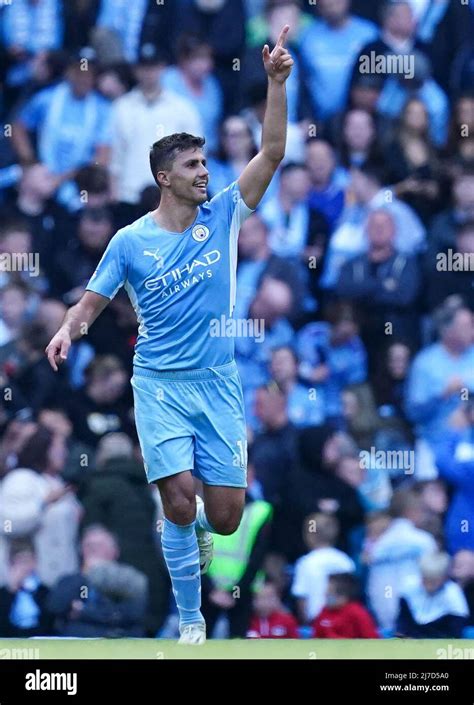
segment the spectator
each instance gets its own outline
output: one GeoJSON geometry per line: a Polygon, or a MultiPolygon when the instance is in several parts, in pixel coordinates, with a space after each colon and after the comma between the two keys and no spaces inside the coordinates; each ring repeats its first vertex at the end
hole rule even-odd
{"type": "Polygon", "coordinates": [[[383,346],[387,332],[387,322],[391,323],[390,334],[409,337],[416,340],[416,318],[413,314],[413,307],[420,289],[420,272],[416,259],[399,251],[395,246],[396,223],[391,213],[387,210],[373,210],[368,218],[366,229],[368,242],[368,251],[351,259],[341,268],[339,280],[336,287],[336,295],[342,299],[354,301],[361,315],[362,321],[361,329],[362,337],[373,359],[373,353],[379,346],[383,346]]]}
{"type": "Polygon", "coordinates": [[[308,80],[314,111],[318,118],[326,119],[343,109],[347,98],[353,62],[362,46],[376,37],[378,32],[376,26],[370,22],[350,14],[350,0],[322,0],[318,5],[319,17],[306,31],[301,38],[301,50],[303,62],[308,75],[308,80]]]}
{"type": "Polygon", "coordinates": [[[438,161],[436,151],[429,138],[429,119],[425,105],[417,97],[406,102],[399,123],[393,139],[387,147],[386,152],[386,158],[391,167],[391,178],[395,183],[394,190],[397,196],[403,200],[415,210],[425,224],[431,219],[435,212],[441,210],[442,196],[438,179],[437,181],[438,161]]]}
{"type": "Polygon", "coordinates": [[[379,99],[378,108],[380,114],[389,119],[394,119],[400,114],[407,101],[412,98],[416,98],[423,102],[428,112],[430,129],[429,130],[430,138],[436,147],[442,147],[445,143],[447,138],[449,117],[449,103],[447,95],[432,77],[432,71],[429,59],[421,51],[415,50],[412,55],[412,66],[408,72],[395,75],[390,75],[386,81],[379,99]]]}
{"type": "Polygon", "coordinates": [[[100,12],[96,21],[96,27],[106,28],[113,31],[119,39],[122,53],[125,60],[133,64],[137,61],[143,27],[148,6],[148,0],[139,0],[131,5],[123,0],[101,0],[100,12]]]}
{"type": "Polygon", "coordinates": [[[100,259],[113,233],[113,222],[111,212],[105,208],[91,206],[84,209],[80,214],[77,231],[77,237],[71,239],[69,243],[58,252],[55,257],[51,275],[52,293],[57,297],[61,297],[66,304],[72,305],[78,301],[84,292],[87,283],[95,270],[100,259]]]}
{"type": "Polygon", "coordinates": [[[112,114],[112,147],[110,168],[112,177],[114,199],[122,204],[122,218],[125,224],[138,217],[135,206],[139,201],[140,195],[144,188],[154,183],[148,161],[149,146],[157,137],[157,128],[160,132],[159,138],[175,132],[186,132],[197,135],[202,135],[202,127],[198,112],[188,100],[163,88],[161,81],[165,58],[152,44],[145,44],[141,47],[135,70],[135,74],[138,86],[114,102],[112,114]]]}
{"type": "Polygon", "coordinates": [[[269,381],[269,366],[271,351],[276,346],[290,344],[294,334],[293,330],[287,319],[289,314],[293,309],[293,294],[287,284],[280,280],[268,277],[262,280],[249,309],[249,319],[253,324],[253,329],[249,329],[246,336],[236,337],[235,343],[236,355],[236,360],[243,379],[243,387],[246,400],[246,409],[249,413],[247,417],[251,418],[255,388],[269,381]]]}
{"type": "Polygon", "coordinates": [[[372,211],[383,209],[392,215],[395,227],[394,242],[396,249],[403,254],[413,254],[423,249],[425,233],[421,221],[410,207],[395,197],[391,189],[384,187],[386,176],[384,167],[378,163],[367,163],[358,168],[353,168],[351,175],[351,187],[356,202],[346,207],[336,230],[331,238],[325,268],[322,279],[322,286],[332,290],[335,286],[342,266],[349,258],[362,254],[367,248],[366,229],[366,221],[372,211]]]}
{"type": "Polygon", "coordinates": [[[324,320],[320,322],[310,323],[299,332],[297,340],[298,355],[301,360],[299,372],[303,380],[310,384],[322,384],[326,402],[326,414],[337,424],[342,414],[342,389],[348,385],[365,382],[367,375],[367,357],[365,348],[359,336],[359,329],[352,306],[337,301],[327,306],[324,311],[324,320]]]}
{"type": "Polygon", "coordinates": [[[210,174],[209,191],[211,197],[228,186],[239,177],[245,167],[257,152],[252,131],[244,118],[235,115],[226,118],[220,127],[219,144],[215,156],[209,157],[209,170],[210,174]]]}
{"type": "Polygon", "coordinates": [[[375,623],[371,615],[359,600],[359,588],[357,578],[351,573],[342,573],[340,574],[329,575],[325,605],[312,624],[314,638],[330,638],[375,639],[379,638],[375,623]]]}
{"type": "Polygon", "coordinates": [[[62,578],[52,589],[47,602],[48,610],[55,616],[55,634],[66,637],[95,638],[100,637],[143,637],[145,615],[147,604],[147,582],[145,576],[134,568],[118,562],[119,550],[113,535],[102,527],[95,525],[88,528],[81,541],[82,564],[80,573],[73,573],[62,578]]]}
{"type": "Polygon", "coordinates": [[[26,321],[28,312],[29,294],[28,290],[20,283],[15,283],[13,281],[0,289],[0,346],[4,346],[16,340],[19,336],[23,325],[26,321]]]}
{"type": "Polygon", "coordinates": [[[358,452],[356,444],[348,434],[332,431],[328,426],[303,428],[299,433],[297,463],[292,470],[292,481],[288,488],[285,510],[286,528],[286,553],[293,560],[303,554],[305,547],[300,538],[300,527],[306,516],[316,511],[334,515],[341,527],[338,547],[347,551],[353,551],[355,547],[353,540],[360,528],[363,518],[363,511],[359,495],[356,489],[337,476],[336,469],[342,458],[356,456],[358,452]]]}
{"type": "Polygon", "coordinates": [[[474,550],[474,537],[472,531],[474,517],[473,513],[474,485],[472,478],[474,467],[474,404],[470,401],[462,404],[459,412],[460,420],[456,428],[452,425],[440,434],[434,446],[435,450],[435,460],[440,476],[448,482],[452,489],[453,493],[446,518],[445,531],[447,549],[453,554],[461,550],[474,550]]]}
{"type": "Polygon", "coordinates": [[[405,413],[404,402],[406,394],[407,381],[412,355],[411,349],[403,340],[390,342],[380,357],[371,382],[379,415],[385,419],[392,419],[401,423],[402,430],[410,436],[409,423],[405,413]]]}
{"type": "Polygon", "coordinates": [[[453,113],[451,119],[450,131],[449,138],[444,156],[446,160],[448,169],[453,173],[462,165],[474,162],[474,93],[467,91],[460,95],[453,107],[453,113]]]}
{"type": "Polygon", "coordinates": [[[223,96],[219,83],[213,72],[213,62],[212,47],[197,36],[189,34],[181,36],[178,40],[176,50],[178,66],[170,66],[165,69],[161,78],[161,83],[164,89],[182,97],[198,109],[203,128],[203,135],[206,140],[207,149],[212,153],[216,150],[217,134],[223,111],[223,96]]]}
{"type": "Polygon", "coordinates": [[[67,395],[68,387],[63,370],[59,376],[55,375],[44,356],[44,351],[49,339],[45,327],[37,322],[30,322],[23,325],[13,351],[6,363],[10,378],[23,398],[28,399],[29,407],[34,413],[38,413],[41,408],[50,404],[54,405],[67,395]]]}
{"type": "Polygon", "coordinates": [[[400,636],[412,638],[460,638],[469,613],[467,603],[461,588],[448,577],[449,573],[450,559],[448,555],[443,553],[426,554],[420,558],[421,579],[406,587],[401,594],[399,614],[397,620],[397,632],[400,636]]]}
{"type": "Polygon", "coordinates": [[[292,318],[297,316],[302,307],[299,298],[304,296],[304,288],[305,284],[302,271],[298,264],[272,253],[268,241],[268,228],[258,213],[253,213],[246,219],[241,228],[238,241],[238,251],[239,257],[237,273],[237,286],[239,293],[234,310],[234,316],[236,320],[246,318],[249,313],[249,307],[263,281],[268,278],[282,281],[289,287],[293,295],[293,307],[292,318]]]}
{"type": "Polygon", "coordinates": [[[2,532],[0,539],[0,584],[6,584],[6,557],[10,540],[17,538],[31,537],[34,542],[38,564],[38,574],[41,582],[49,587],[62,575],[77,568],[76,542],[79,518],[79,506],[69,487],[58,476],[65,463],[65,446],[63,437],[59,434],[55,435],[46,429],[39,428],[29,438],[18,455],[17,467],[6,475],[0,486],[0,505],[2,532]]]}
{"type": "Polygon", "coordinates": [[[374,116],[369,112],[365,110],[353,108],[348,111],[345,115],[342,124],[342,132],[339,149],[341,166],[348,171],[353,167],[358,167],[368,161],[374,162],[380,158],[380,151],[377,139],[376,125],[374,116]]]}
{"type": "Polygon", "coordinates": [[[343,187],[343,180],[341,170],[337,168],[337,163],[334,150],[328,142],[320,139],[312,139],[307,143],[306,152],[306,163],[311,179],[311,189],[309,195],[309,206],[322,214],[326,219],[332,232],[343,210],[345,197],[343,187]]]}
{"type": "Polygon", "coordinates": [[[432,444],[436,443],[446,432],[449,417],[460,404],[462,390],[474,390],[474,347],[472,331],[473,321],[472,312],[468,309],[455,297],[451,297],[435,312],[434,319],[440,340],[422,350],[415,358],[411,367],[406,400],[406,412],[411,421],[416,424],[417,441],[417,468],[425,473],[434,474],[432,444]]]}
{"type": "Polygon", "coordinates": [[[350,557],[335,547],[339,530],[339,524],[334,517],[320,513],[308,515],[304,523],[303,529],[306,543],[309,552],[296,562],[292,593],[297,601],[297,611],[301,622],[305,624],[311,622],[321,611],[324,605],[329,576],[338,573],[352,573],[355,569],[355,565],[350,557]]]}
{"type": "Polygon", "coordinates": [[[150,594],[146,624],[148,633],[156,634],[164,619],[168,605],[168,582],[162,567],[154,534],[156,530],[155,523],[156,506],[148,487],[143,465],[133,459],[133,444],[127,436],[121,433],[110,433],[102,438],[98,445],[96,457],[96,470],[88,475],[81,488],[80,497],[84,512],[82,519],[82,527],[99,524],[111,532],[117,539],[121,560],[146,575],[148,582],[150,594]]]}
{"type": "Polygon", "coordinates": [[[302,255],[305,248],[317,233],[328,229],[323,216],[311,209],[308,203],[310,184],[309,174],[304,165],[287,163],[281,170],[278,194],[266,202],[261,209],[261,215],[270,230],[269,244],[273,252],[281,257],[298,259],[302,255]]]}
{"type": "Polygon", "coordinates": [[[470,627],[474,626],[474,551],[464,550],[460,550],[453,556],[451,570],[451,576],[462,589],[469,608],[469,617],[468,619],[470,627]]]}
{"type": "Polygon", "coordinates": [[[289,49],[294,62],[293,68],[286,85],[288,100],[288,119],[290,123],[296,123],[305,117],[309,117],[311,111],[301,65],[300,52],[300,38],[305,29],[311,21],[302,11],[302,4],[300,0],[265,0],[264,13],[253,21],[248,21],[248,33],[250,37],[244,59],[241,75],[241,90],[244,94],[254,85],[266,80],[260,57],[262,46],[266,44],[273,46],[277,41],[282,27],[286,25],[290,28],[287,37],[286,45],[289,49]]]}
{"type": "Polygon", "coordinates": [[[110,63],[100,68],[97,77],[97,87],[100,92],[107,100],[114,101],[121,97],[131,90],[134,84],[133,73],[129,65],[125,62],[118,61],[110,63]]]}
{"type": "Polygon", "coordinates": [[[8,204],[10,218],[22,228],[31,233],[32,243],[32,250],[37,253],[43,269],[49,276],[51,271],[51,261],[59,241],[67,240],[70,236],[71,220],[67,213],[53,198],[57,186],[55,177],[44,164],[38,163],[23,167],[22,176],[18,183],[15,201],[8,204]]]}
{"type": "Polygon", "coordinates": [[[424,517],[420,498],[410,489],[399,489],[393,495],[390,511],[392,519],[388,527],[368,548],[366,559],[368,566],[368,576],[367,591],[370,607],[385,635],[394,629],[396,621],[399,595],[408,581],[419,576],[418,559],[422,556],[436,551],[437,547],[433,536],[427,532],[418,528],[424,517]]]}
{"type": "Polygon", "coordinates": [[[102,437],[111,432],[125,432],[132,433],[132,425],[130,412],[131,406],[125,394],[127,378],[123,365],[116,356],[96,356],[86,369],[85,374],[85,385],[71,395],[65,404],[68,414],[72,421],[77,439],[85,443],[95,449],[102,437]]]}
{"type": "Polygon", "coordinates": [[[247,638],[273,639],[277,638],[294,639],[298,638],[298,634],[297,623],[295,619],[284,607],[281,601],[276,585],[267,581],[255,596],[253,601],[254,611],[247,634],[247,638]]]}
{"type": "Polygon", "coordinates": [[[212,49],[216,66],[216,74],[224,93],[224,110],[227,115],[236,110],[240,80],[239,72],[235,70],[235,59],[241,59],[243,54],[245,39],[245,13],[243,0],[220,0],[216,2],[212,0],[178,0],[179,11],[174,24],[178,36],[183,33],[193,32],[201,36],[205,36],[212,49]]]}
{"type": "Polygon", "coordinates": [[[51,620],[45,606],[49,590],[39,579],[34,548],[32,543],[25,540],[11,543],[9,554],[9,562],[7,582],[5,586],[0,587],[0,635],[4,638],[28,638],[38,636],[48,636],[51,631],[51,620]]]}
{"type": "Polygon", "coordinates": [[[261,484],[264,498],[276,507],[282,503],[290,480],[290,475],[294,461],[297,435],[295,427],[289,421],[284,394],[278,389],[275,383],[257,389],[255,400],[256,415],[262,426],[261,432],[256,435],[252,447],[252,456],[257,480],[261,484]]]}
{"type": "Polygon", "coordinates": [[[381,76],[386,80],[388,72],[385,74],[368,72],[365,68],[365,61],[372,56],[398,57],[412,54],[414,50],[424,51],[424,45],[416,38],[417,22],[413,9],[409,1],[399,0],[394,1],[390,0],[385,0],[381,3],[380,16],[381,29],[379,37],[364,46],[355,62],[351,81],[356,82],[360,75],[381,76]]]}
{"type": "Polygon", "coordinates": [[[472,284],[472,277],[474,257],[474,220],[457,227],[454,243],[450,246],[444,246],[437,253],[433,252],[427,253],[425,265],[427,282],[426,297],[428,309],[432,311],[439,306],[450,296],[456,294],[460,296],[470,310],[474,311],[474,288],[472,284]]]}
{"type": "Polygon", "coordinates": [[[21,110],[14,124],[13,131],[13,142],[20,160],[27,164],[37,160],[44,164],[54,177],[56,187],[60,189],[57,195],[59,201],[70,208],[74,208],[77,194],[71,183],[78,168],[93,161],[106,165],[108,158],[108,147],[110,142],[109,125],[110,105],[94,89],[96,67],[94,54],[88,49],[72,57],[66,72],[64,81],[35,95],[21,110]],[[37,152],[33,147],[29,132],[36,132],[38,146],[37,152]],[[83,65],[87,65],[87,70],[82,70],[83,65]]]}
{"type": "Polygon", "coordinates": [[[298,382],[298,359],[294,351],[290,346],[273,349],[270,366],[272,377],[286,397],[289,420],[297,427],[316,426],[324,424],[325,416],[324,392],[320,386],[310,388],[298,382]]]}
{"type": "Polygon", "coordinates": [[[447,247],[452,247],[455,245],[456,233],[459,227],[473,220],[474,220],[474,170],[466,169],[458,173],[453,180],[452,191],[452,205],[436,216],[431,224],[428,241],[430,246],[430,252],[433,258],[440,251],[447,247]]]}

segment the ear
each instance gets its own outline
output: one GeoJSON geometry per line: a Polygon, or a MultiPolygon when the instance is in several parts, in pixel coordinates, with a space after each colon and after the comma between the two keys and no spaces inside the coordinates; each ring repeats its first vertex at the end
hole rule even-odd
{"type": "Polygon", "coordinates": [[[170,182],[167,173],[164,171],[159,171],[156,176],[159,186],[162,188],[170,185],[170,182]]]}

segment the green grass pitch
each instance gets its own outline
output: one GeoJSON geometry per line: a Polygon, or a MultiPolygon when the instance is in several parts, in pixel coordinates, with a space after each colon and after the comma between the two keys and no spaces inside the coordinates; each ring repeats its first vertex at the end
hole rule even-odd
{"type": "Polygon", "coordinates": [[[166,659],[352,659],[474,659],[474,640],[408,640],[402,639],[380,640],[210,640],[202,647],[178,646],[175,641],[155,639],[96,639],[90,640],[68,639],[37,639],[23,640],[5,639],[0,641],[0,660],[17,659],[166,659]]]}

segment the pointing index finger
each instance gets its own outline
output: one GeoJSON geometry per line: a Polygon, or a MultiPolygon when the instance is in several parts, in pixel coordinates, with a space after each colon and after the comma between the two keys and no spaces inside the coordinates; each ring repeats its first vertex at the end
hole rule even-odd
{"type": "Polygon", "coordinates": [[[276,44],[276,47],[283,47],[289,30],[289,25],[285,25],[281,31],[276,44]]]}

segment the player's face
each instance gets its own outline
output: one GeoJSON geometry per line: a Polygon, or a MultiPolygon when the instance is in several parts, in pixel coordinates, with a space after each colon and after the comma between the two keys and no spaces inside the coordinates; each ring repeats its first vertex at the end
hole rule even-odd
{"type": "Polygon", "coordinates": [[[170,185],[170,190],[177,199],[189,202],[198,205],[207,201],[207,189],[209,178],[209,173],[206,167],[206,160],[201,149],[190,149],[179,153],[178,153],[168,174],[170,185]]]}

